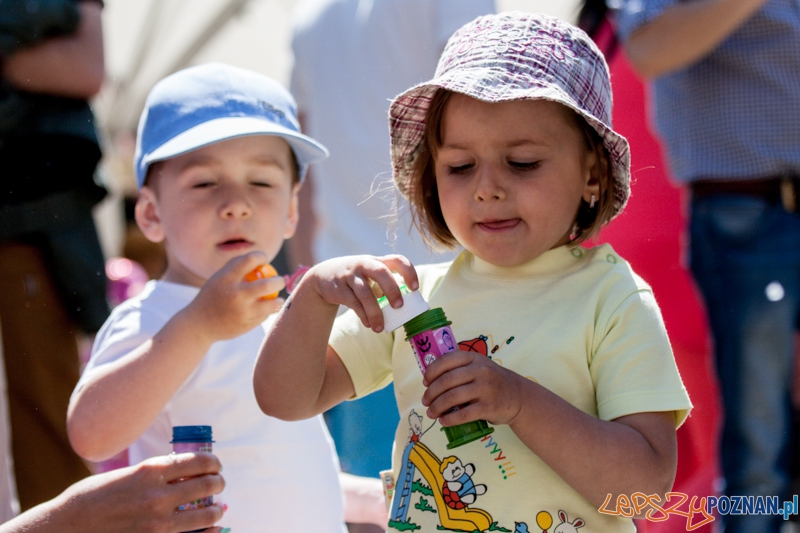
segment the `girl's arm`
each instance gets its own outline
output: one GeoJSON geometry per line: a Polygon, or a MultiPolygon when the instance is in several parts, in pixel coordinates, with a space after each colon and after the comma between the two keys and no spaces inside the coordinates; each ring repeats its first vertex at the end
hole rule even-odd
{"type": "Polygon", "coordinates": [[[305,419],[320,413],[354,395],[355,389],[346,368],[334,350],[327,345],[339,305],[345,305],[356,312],[365,326],[379,333],[383,328],[383,319],[372,285],[377,284],[395,308],[402,305],[402,296],[392,272],[400,273],[408,286],[414,290],[418,287],[416,272],[406,258],[399,256],[353,256],[324,261],[307,272],[280,313],[259,354],[254,371],[254,388],[257,401],[264,413],[285,420],[305,419]]]}
{"type": "Polygon", "coordinates": [[[494,424],[507,424],[527,447],[546,463],[577,492],[599,508],[608,494],[629,496],[636,492],[662,495],[671,490],[677,463],[677,449],[674,412],[647,412],[621,417],[612,421],[602,421],[580,410],[539,384],[500,366],[481,355],[467,352],[454,352],[429,365],[423,383],[428,387],[421,402],[429,408],[427,414],[429,418],[439,418],[443,425],[450,426],[482,418],[494,424]],[[470,404],[452,413],[445,414],[452,406],[470,404]]]}
{"type": "Polygon", "coordinates": [[[208,281],[194,300],[185,308],[172,317],[154,337],[114,362],[102,365],[74,395],[69,406],[67,424],[69,438],[74,450],[85,459],[97,461],[110,457],[123,450],[141,436],[152,423],[169,400],[197,367],[214,342],[235,337],[255,328],[282,305],[281,299],[261,301],[259,296],[282,289],[283,279],[278,277],[248,283],[243,280],[247,273],[267,260],[263,253],[252,253],[232,260],[208,281]]]}

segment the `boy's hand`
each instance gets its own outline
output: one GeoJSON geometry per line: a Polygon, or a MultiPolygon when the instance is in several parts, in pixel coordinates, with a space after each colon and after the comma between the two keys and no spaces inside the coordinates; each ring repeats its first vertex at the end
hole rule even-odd
{"type": "Polygon", "coordinates": [[[394,271],[401,275],[409,289],[418,290],[418,279],[415,269],[405,257],[398,255],[376,257],[363,255],[338,258],[323,262],[312,268],[304,277],[301,285],[310,283],[325,302],[334,305],[344,305],[354,310],[364,325],[376,332],[383,332],[383,316],[377,301],[376,292],[386,295],[391,306],[395,308],[402,307],[403,302],[398,283],[393,275],[394,271]]]}
{"type": "Polygon", "coordinates": [[[451,426],[482,419],[496,425],[503,424],[511,424],[522,408],[525,386],[528,380],[516,373],[504,368],[481,354],[475,352],[455,351],[441,357],[428,366],[422,382],[427,388],[422,398],[422,404],[428,407],[427,416],[432,419],[440,418],[440,423],[444,426],[451,426]],[[456,406],[460,406],[456,411],[446,412],[456,406]]]}
{"type": "Polygon", "coordinates": [[[253,252],[248,254],[232,259],[206,282],[194,300],[181,312],[186,314],[186,319],[195,323],[198,334],[205,335],[212,342],[233,338],[249,331],[260,324],[271,314],[278,311],[285,301],[280,298],[261,300],[262,295],[279,291],[286,285],[281,276],[249,282],[245,280],[245,276],[258,266],[268,262],[266,255],[261,252],[253,252]]]}

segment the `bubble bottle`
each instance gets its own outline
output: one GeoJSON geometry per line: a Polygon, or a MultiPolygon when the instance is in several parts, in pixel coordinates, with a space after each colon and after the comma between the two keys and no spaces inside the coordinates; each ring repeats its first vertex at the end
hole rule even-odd
{"type": "MultiPolygon", "coordinates": [[[[403,307],[396,309],[391,307],[386,296],[381,297],[378,302],[383,314],[385,331],[391,332],[403,325],[406,336],[406,341],[410,342],[412,349],[421,372],[424,374],[428,366],[439,357],[458,349],[458,343],[450,327],[451,322],[447,318],[442,308],[430,308],[418,291],[411,291],[405,284],[401,284],[400,289],[403,299],[403,307]]],[[[448,440],[447,448],[452,449],[480,439],[494,432],[485,420],[477,420],[454,426],[442,428],[448,440]]],[[[460,408],[456,406],[451,411],[460,408]]]]}
{"type": "MultiPolygon", "coordinates": [[[[196,426],[173,426],[173,437],[171,442],[173,446],[173,453],[202,452],[212,452],[213,444],[211,426],[196,426]]],[[[213,505],[213,496],[208,496],[185,504],[179,505],[177,509],[181,511],[192,509],[199,509],[213,505]]],[[[200,530],[195,530],[185,533],[192,533],[205,531],[205,528],[200,530]]]]}

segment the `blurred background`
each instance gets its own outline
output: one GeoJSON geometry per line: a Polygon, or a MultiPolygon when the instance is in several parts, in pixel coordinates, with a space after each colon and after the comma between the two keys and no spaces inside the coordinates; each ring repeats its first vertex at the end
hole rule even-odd
{"type": "MultiPolygon", "coordinates": [[[[186,67],[211,61],[220,61],[260,72],[276,79],[288,87],[293,58],[290,47],[290,16],[298,0],[142,0],[134,2],[126,0],[106,0],[103,17],[107,81],[92,105],[98,120],[104,157],[100,170],[102,180],[111,193],[96,210],[97,226],[106,257],[116,257],[123,253],[124,218],[122,198],[135,196],[136,190],[132,167],[136,126],[148,91],[159,80],[169,74],[186,67]]],[[[495,0],[498,11],[518,10],[544,12],[572,22],[577,18],[579,2],[572,0],[495,0]]]]}

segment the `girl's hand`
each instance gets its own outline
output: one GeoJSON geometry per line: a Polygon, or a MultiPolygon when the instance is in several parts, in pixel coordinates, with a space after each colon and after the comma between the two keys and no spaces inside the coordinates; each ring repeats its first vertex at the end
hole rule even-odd
{"type": "Polygon", "coordinates": [[[338,258],[323,262],[314,267],[305,275],[301,284],[311,283],[321,298],[326,302],[333,305],[344,305],[354,310],[361,320],[363,325],[377,332],[383,331],[383,317],[375,296],[386,295],[391,307],[400,308],[403,302],[398,283],[393,275],[394,271],[401,275],[409,289],[418,290],[418,279],[415,269],[405,257],[398,255],[378,257],[364,255],[338,258]]]}
{"type": "Polygon", "coordinates": [[[516,373],[504,368],[486,357],[476,352],[454,351],[439,358],[427,368],[423,381],[427,389],[422,398],[422,404],[428,407],[427,416],[432,419],[438,418],[442,426],[451,426],[482,419],[496,425],[503,424],[511,424],[522,408],[525,386],[528,380],[516,373]],[[448,413],[447,411],[456,406],[460,408],[448,413]]]}
{"type": "Polygon", "coordinates": [[[268,262],[266,255],[260,252],[253,252],[248,254],[232,259],[206,282],[196,297],[184,310],[187,319],[193,322],[198,333],[208,336],[211,342],[233,338],[249,331],[260,324],[271,314],[278,311],[285,302],[280,298],[261,300],[262,295],[280,291],[286,283],[280,276],[249,282],[245,280],[246,275],[257,267],[268,262]]]}

